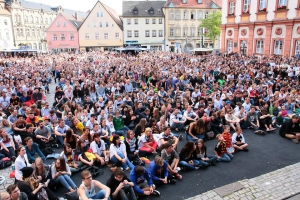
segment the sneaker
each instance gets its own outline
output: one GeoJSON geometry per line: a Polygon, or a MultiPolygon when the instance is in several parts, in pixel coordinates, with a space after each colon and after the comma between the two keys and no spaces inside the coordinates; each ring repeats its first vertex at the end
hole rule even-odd
{"type": "Polygon", "coordinates": [[[59,147],[58,144],[53,144],[50,146],[58,148],[59,147]]]}
{"type": "Polygon", "coordinates": [[[280,128],[281,128],[281,125],[277,124],[275,125],[280,128]]]}
{"type": "Polygon", "coordinates": [[[182,180],[182,175],[181,175],[178,173],[175,174],[175,175],[178,180],[182,180]]]}
{"type": "Polygon", "coordinates": [[[180,142],[183,138],[183,135],[181,133],[178,138],[180,142]]]}
{"type": "Polygon", "coordinates": [[[126,169],[125,167],[125,171],[129,171],[130,169],[128,166],[126,169]]]}
{"type": "Polygon", "coordinates": [[[175,131],[178,132],[180,130],[177,128],[175,128],[175,131]]]}
{"type": "Polygon", "coordinates": [[[290,140],[296,144],[300,143],[299,142],[298,139],[295,138],[290,140]]]}
{"type": "Polygon", "coordinates": [[[178,167],[175,169],[179,172],[181,169],[182,168],[178,167]]]}
{"type": "Polygon", "coordinates": [[[160,192],[158,190],[154,190],[152,194],[156,196],[160,196],[160,192]]]}
{"type": "Polygon", "coordinates": [[[176,180],[174,179],[172,179],[168,181],[170,184],[176,184],[176,180]]]}
{"type": "Polygon", "coordinates": [[[197,170],[201,167],[195,167],[195,170],[197,170]]]}
{"type": "Polygon", "coordinates": [[[242,151],[248,152],[250,150],[248,148],[244,148],[242,151]]]}

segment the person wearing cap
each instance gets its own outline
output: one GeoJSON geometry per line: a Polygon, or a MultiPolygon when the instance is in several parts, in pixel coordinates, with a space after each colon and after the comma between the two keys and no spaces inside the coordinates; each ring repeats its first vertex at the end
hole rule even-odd
{"type": "Polygon", "coordinates": [[[281,137],[290,139],[293,142],[297,144],[299,143],[300,135],[299,117],[300,116],[294,115],[293,114],[292,119],[290,119],[285,121],[280,128],[279,133],[279,134],[281,137]]]}

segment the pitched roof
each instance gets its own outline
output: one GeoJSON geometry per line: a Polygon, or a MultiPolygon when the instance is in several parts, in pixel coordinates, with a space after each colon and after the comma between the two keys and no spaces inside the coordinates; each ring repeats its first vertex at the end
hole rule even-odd
{"type": "Polygon", "coordinates": [[[164,17],[164,14],[162,10],[162,9],[167,1],[123,1],[123,10],[122,17],[132,17],[136,16],[141,17],[164,17]],[[147,11],[151,8],[155,9],[154,10],[154,14],[151,14],[147,11]],[[136,8],[138,9],[138,14],[134,14],[132,10],[136,8]]]}
{"type": "Polygon", "coordinates": [[[199,4],[197,0],[187,0],[187,3],[182,3],[182,0],[168,0],[168,1],[165,5],[165,7],[168,7],[173,4],[175,6],[173,7],[188,8],[195,8],[200,9],[198,8],[206,9],[213,8],[217,8],[221,9],[221,1],[223,0],[203,0],[201,4],[199,4]]]}

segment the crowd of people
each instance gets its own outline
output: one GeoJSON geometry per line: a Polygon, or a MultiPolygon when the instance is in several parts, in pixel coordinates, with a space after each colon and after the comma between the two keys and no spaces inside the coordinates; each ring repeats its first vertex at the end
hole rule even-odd
{"type": "Polygon", "coordinates": [[[243,129],[252,129],[255,134],[262,135],[279,128],[279,135],[290,140],[294,143],[298,143],[300,136],[300,126],[298,114],[300,110],[299,82],[300,63],[296,57],[287,58],[274,56],[253,57],[233,55],[207,55],[201,56],[168,52],[142,52],[135,55],[95,51],[86,53],[63,53],[58,55],[50,54],[35,57],[1,56],[0,61],[0,143],[1,147],[0,158],[8,158],[15,162],[15,183],[7,188],[7,192],[1,194],[2,199],[59,199],[54,192],[60,183],[69,193],[77,192],[82,199],[135,199],[139,196],[148,195],[161,195],[157,189],[160,185],[173,184],[182,179],[181,170],[196,170],[216,165],[217,162],[230,162],[235,152],[249,150],[243,134],[243,129]],[[114,171],[105,184],[93,179],[90,169],[102,167],[109,166],[114,171]],[[217,138],[215,150],[207,154],[205,141],[217,138]],[[81,172],[82,184],[78,186],[72,181],[72,175],[81,172]],[[48,84],[56,84],[53,102],[46,97],[51,92],[48,84]],[[53,147],[64,149],[60,154],[53,154],[53,147]],[[54,157],[56,161],[52,165],[47,162],[47,157],[54,157]],[[182,148],[178,147],[179,142],[185,143],[182,148]],[[150,162],[148,167],[143,166],[146,161],[150,162]],[[95,187],[101,190],[95,193],[95,187]]]}

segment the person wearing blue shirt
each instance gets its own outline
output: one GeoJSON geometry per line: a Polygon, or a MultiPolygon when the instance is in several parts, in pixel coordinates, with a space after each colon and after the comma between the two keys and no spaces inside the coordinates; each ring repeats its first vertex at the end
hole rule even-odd
{"type": "Polygon", "coordinates": [[[168,165],[166,161],[161,157],[160,156],[156,156],[154,160],[154,161],[151,162],[149,168],[151,178],[153,182],[156,186],[170,183],[175,184],[176,182],[176,180],[170,176],[169,177],[168,169],[168,165]]]}
{"type": "Polygon", "coordinates": [[[44,155],[39,148],[37,143],[33,142],[33,139],[30,137],[26,137],[24,140],[26,144],[25,149],[26,149],[26,153],[30,163],[34,162],[35,160],[38,156],[41,157],[44,163],[47,164],[47,163],[46,159],[44,155]]]}
{"type": "Polygon", "coordinates": [[[130,175],[130,179],[134,184],[134,188],[133,186],[134,191],[138,196],[151,195],[151,194],[159,196],[160,194],[156,189],[155,191],[155,186],[152,181],[150,174],[147,169],[142,166],[136,166],[131,170],[130,175]],[[144,181],[147,180],[147,182],[144,181]]]}

